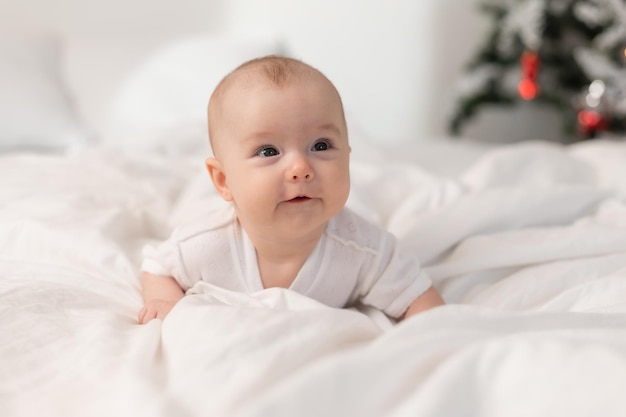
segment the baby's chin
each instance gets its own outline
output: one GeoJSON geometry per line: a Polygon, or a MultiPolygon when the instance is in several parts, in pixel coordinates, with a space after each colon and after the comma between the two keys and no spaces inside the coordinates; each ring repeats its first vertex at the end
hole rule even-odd
{"type": "MultiPolygon", "coordinates": [[[[324,229],[329,220],[333,217],[332,213],[310,210],[292,210],[288,209],[283,211],[276,219],[273,230],[277,231],[279,230],[286,235],[295,235],[306,234],[320,229],[324,229]]],[[[297,206],[303,203],[285,203],[297,206]]]]}

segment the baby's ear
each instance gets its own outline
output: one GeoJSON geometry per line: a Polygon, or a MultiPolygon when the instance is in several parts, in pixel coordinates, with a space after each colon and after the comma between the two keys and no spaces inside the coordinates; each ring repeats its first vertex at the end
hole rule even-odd
{"type": "Polygon", "coordinates": [[[231,194],[226,181],[226,177],[223,170],[221,163],[216,159],[211,157],[207,159],[205,163],[207,170],[216,189],[223,199],[227,201],[232,201],[232,194],[231,194]]]}

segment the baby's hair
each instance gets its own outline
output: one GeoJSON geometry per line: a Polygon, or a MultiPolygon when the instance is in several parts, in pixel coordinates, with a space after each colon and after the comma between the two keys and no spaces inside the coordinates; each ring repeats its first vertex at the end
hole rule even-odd
{"type": "Polygon", "coordinates": [[[336,93],[341,104],[340,95],[330,80],[317,69],[297,59],[278,55],[268,55],[261,57],[252,59],[240,65],[222,79],[213,92],[209,101],[208,108],[208,118],[209,138],[213,148],[213,142],[214,130],[212,127],[215,121],[214,108],[221,100],[223,96],[238,76],[244,76],[247,80],[267,83],[270,87],[281,88],[287,86],[296,81],[299,81],[316,76],[320,76],[327,81],[336,93]]]}
{"type": "Polygon", "coordinates": [[[270,55],[250,60],[242,64],[233,71],[234,72],[250,69],[255,69],[260,70],[260,74],[265,81],[276,87],[281,87],[289,84],[289,82],[295,79],[299,79],[303,75],[319,71],[297,59],[276,55],[270,55]]]}

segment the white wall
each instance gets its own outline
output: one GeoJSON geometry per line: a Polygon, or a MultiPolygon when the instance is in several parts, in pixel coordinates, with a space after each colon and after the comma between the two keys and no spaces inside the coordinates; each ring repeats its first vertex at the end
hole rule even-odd
{"type": "Polygon", "coordinates": [[[0,0],[0,19],[1,27],[16,27],[23,26],[37,28],[51,28],[69,37],[100,37],[105,35],[115,37],[138,37],[148,36],[163,39],[195,31],[216,31],[223,27],[225,8],[229,2],[221,0],[0,0]]]}
{"type": "Polygon", "coordinates": [[[485,23],[477,12],[476,2],[469,0],[349,0],[335,1],[331,0],[303,1],[273,0],[269,3],[252,0],[235,0],[230,2],[229,29],[236,32],[278,33],[288,39],[288,46],[301,58],[316,65],[330,77],[342,93],[346,107],[358,124],[377,141],[409,141],[446,135],[446,117],[453,95],[454,82],[484,31],[485,23]]]}
{"type": "MultiPolygon", "coordinates": [[[[82,60],[82,67],[100,70],[100,78],[95,80],[85,68],[70,74],[77,88],[94,90],[87,104],[104,112],[104,97],[114,91],[114,85],[128,71],[167,40],[183,35],[202,32],[247,35],[274,35],[285,38],[288,51],[319,68],[333,80],[342,94],[348,114],[372,139],[383,142],[411,141],[446,135],[446,115],[449,108],[455,81],[465,63],[481,39],[487,24],[478,13],[475,0],[136,0],[0,0],[0,27],[14,26],[46,27],[61,33],[70,41],[70,60],[82,60]]],[[[474,136],[487,137],[498,130],[498,121],[481,124],[479,119],[469,130],[474,136]]]]}
{"type": "Polygon", "coordinates": [[[253,0],[233,0],[231,4],[229,29],[237,33],[251,32],[276,34],[288,40],[286,47],[298,57],[318,67],[334,82],[342,95],[347,112],[375,139],[395,141],[427,134],[433,110],[428,106],[429,98],[437,94],[436,87],[430,80],[434,77],[435,67],[432,63],[436,53],[432,35],[435,29],[436,1],[396,0],[392,2],[381,0],[328,0],[306,1],[272,0],[272,7],[267,7],[267,3],[253,0]]]}

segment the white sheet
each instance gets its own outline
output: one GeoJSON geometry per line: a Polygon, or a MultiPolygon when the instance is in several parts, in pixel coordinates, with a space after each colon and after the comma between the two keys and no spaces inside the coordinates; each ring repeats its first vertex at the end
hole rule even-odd
{"type": "Polygon", "coordinates": [[[392,166],[355,159],[350,206],[398,234],[402,245],[419,254],[449,304],[394,325],[378,312],[366,309],[334,310],[287,290],[271,289],[246,297],[205,285],[179,303],[164,322],[156,320],[144,326],[136,325],[136,314],[141,305],[138,281],[139,250],[144,243],[163,238],[182,216],[200,212],[212,197],[201,157],[171,157],[101,149],[85,150],[68,156],[2,155],[0,163],[0,415],[5,416],[352,416],[498,416],[623,415],[626,362],[626,144],[610,142],[593,142],[562,148],[537,142],[490,150],[456,175],[444,175],[413,165],[392,166]]]}

